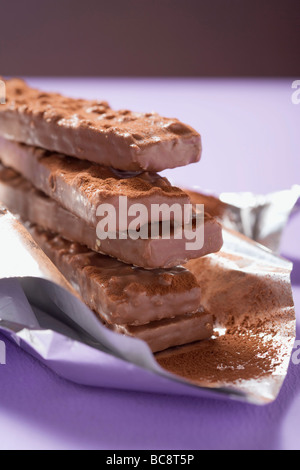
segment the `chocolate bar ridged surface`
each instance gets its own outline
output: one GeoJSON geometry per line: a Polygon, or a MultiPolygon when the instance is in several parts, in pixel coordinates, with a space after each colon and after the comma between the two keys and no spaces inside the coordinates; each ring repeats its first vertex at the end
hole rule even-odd
{"type": "Polygon", "coordinates": [[[190,203],[189,197],[180,189],[172,186],[167,180],[154,173],[144,173],[133,176],[118,172],[110,168],[78,160],[74,158],[61,155],[13,142],[0,137],[0,159],[4,165],[13,169],[21,174],[32,183],[35,187],[54,199],[68,210],[84,220],[89,224],[96,227],[97,223],[96,209],[102,204],[110,204],[116,208],[116,230],[127,230],[129,223],[136,217],[130,217],[119,220],[119,207],[120,196],[127,197],[128,211],[133,204],[143,204],[147,209],[147,216],[139,218],[141,225],[151,222],[158,222],[163,214],[159,214],[157,219],[151,217],[151,208],[153,204],[167,204],[170,208],[174,203],[183,206],[190,203]]]}
{"type": "Polygon", "coordinates": [[[209,216],[205,214],[204,225],[204,245],[201,249],[187,250],[185,244],[189,241],[184,237],[177,239],[172,231],[170,239],[164,239],[160,236],[152,239],[149,232],[149,239],[140,239],[134,240],[129,237],[125,239],[111,239],[99,240],[94,227],[89,226],[84,220],[77,217],[70,212],[66,210],[55,201],[34,188],[31,183],[13,170],[0,165],[0,198],[10,211],[20,216],[23,221],[28,221],[54,233],[58,232],[65,239],[85,245],[94,251],[114,257],[121,261],[148,269],[169,268],[180,264],[184,264],[187,260],[200,257],[213,252],[219,251],[222,245],[222,230],[220,224],[209,216]]]}
{"type": "Polygon", "coordinates": [[[214,317],[200,305],[200,293],[199,286],[195,285],[193,277],[183,267],[172,271],[149,272],[123,265],[126,269],[122,269],[122,264],[109,258],[89,252],[83,247],[65,242],[62,238],[50,234],[35,226],[29,225],[28,227],[35,240],[78,292],[87,305],[98,315],[100,320],[110,329],[119,333],[139,338],[147,342],[153,352],[157,352],[169,348],[210,338],[213,332],[214,317]],[[194,304],[198,306],[196,312],[177,314],[181,309],[183,313],[194,304]],[[129,321],[137,320],[130,324],[124,323],[125,317],[129,321]],[[126,311],[127,307],[132,307],[130,312],[126,311]],[[121,319],[118,314],[122,315],[121,319]]]}
{"type": "Polygon", "coordinates": [[[201,300],[201,290],[193,274],[181,266],[167,270],[154,270],[150,271],[127,265],[109,257],[94,252],[79,244],[69,242],[58,236],[33,225],[27,225],[28,229],[35,240],[71,284],[80,294],[84,302],[104,320],[109,324],[132,325],[141,325],[167,318],[171,318],[198,311],[201,300]]]}
{"type": "Polygon", "coordinates": [[[68,98],[56,93],[47,93],[30,88],[24,81],[17,79],[6,80],[6,104],[0,106],[0,132],[3,137],[19,142],[72,156],[122,170],[135,171],[143,170],[150,171],[161,171],[168,168],[173,168],[199,161],[201,154],[201,139],[199,134],[192,128],[176,119],[165,118],[155,113],[138,113],[127,110],[113,111],[106,101],[91,101],[68,98]]]}

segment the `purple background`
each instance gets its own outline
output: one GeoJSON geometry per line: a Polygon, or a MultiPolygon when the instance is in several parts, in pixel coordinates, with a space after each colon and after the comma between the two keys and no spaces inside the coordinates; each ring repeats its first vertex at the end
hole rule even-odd
{"type": "MultiPolygon", "coordinates": [[[[276,402],[265,407],[260,407],[233,402],[117,391],[79,386],[61,379],[6,339],[7,349],[7,365],[0,368],[0,448],[53,449],[66,448],[145,449],[232,449],[300,449],[300,366],[291,364],[288,377],[276,402]]],[[[186,186],[196,185],[216,192],[229,191],[252,191],[263,193],[288,188],[299,181],[300,159],[299,125],[300,121],[300,106],[291,103],[291,80],[276,81],[162,80],[42,80],[32,79],[31,83],[47,89],[59,90],[75,96],[107,98],[114,107],[128,107],[137,110],[156,110],[166,115],[176,116],[196,127],[202,134],[204,146],[203,160],[196,166],[165,172],[176,181],[186,186]]],[[[292,278],[297,313],[300,306],[300,248],[299,244],[300,214],[291,220],[285,232],[281,252],[296,263],[292,278]]]]}

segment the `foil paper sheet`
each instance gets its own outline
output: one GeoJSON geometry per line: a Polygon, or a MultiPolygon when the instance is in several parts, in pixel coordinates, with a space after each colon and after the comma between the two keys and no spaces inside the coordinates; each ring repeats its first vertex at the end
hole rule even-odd
{"type": "Polygon", "coordinates": [[[0,208],[0,331],[61,376],[80,384],[150,392],[236,399],[250,403],[263,404],[273,401],[277,396],[286,375],[295,337],[295,315],[290,278],[292,264],[276,255],[273,251],[252,240],[259,240],[274,249],[278,249],[281,233],[291,213],[299,209],[300,186],[295,186],[291,190],[262,197],[248,194],[244,199],[239,195],[221,195],[222,200],[229,201],[237,223],[229,228],[224,221],[224,245],[220,253],[189,262],[188,266],[198,278],[202,287],[204,305],[216,316],[215,336],[210,340],[172,349],[153,355],[146,343],[108,331],[82,301],[71,286],[34,242],[24,227],[4,208],[0,208]]]}
{"type": "Polygon", "coordinates": [[[228,205],[229,211],[233,216],[224,221],[224,225],[241,233],[263,245],[266,246],[276,253],[280,252],[279,251],[282,232],[288,221],[289,217],[300,210],[300,185],[295,185],[289,190],[280,191],[266,195],[255,195],[249,192],[241,193],[223,193],[219,196],[220,200],[228,205]]]}

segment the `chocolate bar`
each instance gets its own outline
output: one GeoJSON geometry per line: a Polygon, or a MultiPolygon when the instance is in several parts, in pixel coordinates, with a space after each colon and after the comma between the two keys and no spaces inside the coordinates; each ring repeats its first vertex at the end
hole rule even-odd
{"type": "Polygon", "coordinates": [[[176,119],[165,118],[155,113],[138,113],[127,110],[113,111],[106,101],[91,101],[68,98],[56,93],[47,93],[30,88],[24,81],[18,79],[6,80],[6,103],[0,106],[0,134],[8,139],[75,157],[122,170],[131,171],[161,171],[168,168],[174,168],[199,161],[201,154],[201,139],[199,134],[192,128],[176,119]]]}
{"type": "Polygon", "coordinates": [[[178,268],[174,270],[154,271],[147,271],[127,266],[119,262],[92,252],[77,244],[72,244],[33,225],[28,225],[30,233],[43,250],[79,293],[84,301],[97,315],[102,323],[115,332],[139,338],[147,342],[154,353],[175,346],[210,338],[213,332],[213,316],[200,305],[200,289],[192,274],[183,268],[178,268]],[[197,310],[193,313],[183,313],[197,306],[197,310]]]}
{"type": "Polygon", "coordinates": [[[211,216],[222,220],[226,214],[229,206],[216,197],[215,196],[203,194],[199,192],[190,190],[183,190],[188,195],[190,199],[193,204],[204,204],[206,212],[210,214],[211,216]]]}
{"type": "Polygon", "coordinates": [[[162,320],[150,323],[146,325],[136,327],[132,326],[127,326],[115,325],[110,328],[117,332],[131,336],[137,337],[147,342],[153,352],[159,352],[175,346],[179,346],[198,341],[209,339],[213,333],[213,316],[202,307],[195,314],[188,314],[172,319],[162,320]]]}
{"type": "MultiPolygon", "coordinates": [[[[119,204],[120,196],[126,196],[128,212],[134,204],[143,204],[147,211],[147,215],[141,214],[140,219],[140,225],[158,222],[163,218],[161,213],[155,218],[151,216],[151,208],[153,204],[166,204],[170,207],[174,204],[179,204],[183,209],[185,204],[190,204],[189,197],[180,189],[172,186],[167,180],[155,173],[144,173],[134,176],[118,172],[110,168],[78,160],[74,158],[53,153],[0,138],[0,159],[4,165],[11,168],[20,173],[38,189],[54,199],[65,208],[85,221],[90,225],[96,227],[97,223],[96,209],[102,204],[111,204],[116,210],[116,231],[127,230],[129,224],[136,217],[129,217],[119,216],[124,212],[119,204]]],[[[182,223],[182,212],[178,217],[176,211],[167,215],[176,222],[182,223]]]]}
{"type": "Polygon", "coordinates": [[[187,270],[181,266],[167,270],[155,270],[149,271],[124,264],[112,258],[96,253],[81,245],[69,242],[58,236],[33,225],[28,225],[28,229],[36,242],[72,285],[80,294],[84,302],[106,322],[112,325],[116,324],[137,326],[168,318],[173,318],[198,311],[200,307],[201,295],[201,290],[194,276],[187,270]]]}
{"type": "Polygon", "coordinates": [[[194,204],[203,204],[207,213],[215,219],[222,224],[222,226],[228,229],[237,231],[246,235],[249,236],[249,233],[245,233],[245,229],[242,216],[239,208],[227,203],[223,202],[218,198],[214,196],[205,194],[199,192],[188,190],[183,190],[189,197],[193,205],[194,204]]]}
{"type": "Polygon", "coordinates": [[[148,269],[163,268],[169,268],[180,264],[184,264],[187,260],[200,257],[210,253],[219,251],[222,245],[222,230],[220,224],[208,215],[205,214],[204,225],[204,245],[201,249],[187,250],[185,245],[188,241],[186,237],[177,238],[173,228],[170,239],[164,239],[160,236],[156,238],[151,238],[151,232],[148,239],[110,239],[98,240],[95,228],[88,225],[82,220],[66,210],[55,201],[34,188],[29,182],[13,170],[3,167],[0,163],[0,199],[14,214],[18,214],[23,221],[28,221],[54,233],[58,232],[65,239],[85,245],[94,251],[114,257],[121,261],[148,269]]]}

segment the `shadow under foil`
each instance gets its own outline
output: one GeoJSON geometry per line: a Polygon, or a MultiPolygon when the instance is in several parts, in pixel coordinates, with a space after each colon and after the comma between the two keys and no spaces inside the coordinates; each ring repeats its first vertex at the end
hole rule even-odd
{"type": "MultiPolygon", "coordinates": [[[[231,449],[277,449],[283,447],[282,436],[286,425],[286,416],[293,412],[296,398],[300,389],[300,380],[299,367],[291,363],[288,377],[283,386],[278,400],[266,407],[257,407],[244,403],[202,398],[130,392],[110,389],[81,386],[60,378],[34,358],[24,352],[16,345],[0,334],[0,338],[6,342],[8,364],[0,368],[1,388],[0,412],[5,414],[9,413],[15,427],[16,447],[32,447],[92,449],[152,449],[231,449]],[[19,437],[23,430],[22,423],[29,428],[28,436],[19,437]],[[34,433],[34,428],[39,429],[40,441],[34,433]],[[33,437],[37,441],[32,444],[33,437]]],[[[294,430],[297,441],[300,434],[298,425],[294,430]]]]}

